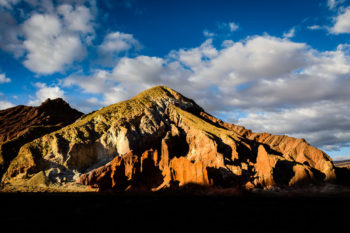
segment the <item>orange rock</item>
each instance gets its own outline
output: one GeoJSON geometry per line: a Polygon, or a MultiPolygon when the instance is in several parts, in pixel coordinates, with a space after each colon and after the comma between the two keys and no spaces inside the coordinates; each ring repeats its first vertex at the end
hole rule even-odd
{"type": "Polygon", "coordinates": [[[258,148],[258,150],[255,168],[257,172],[258,178],[260,182],[263,186],[273,186],[277,184],[274,180],[273,175],[273,169],[278,160],[278,158],[274,155],[269,155],[264,146],[260,145],[258,148]]]}
{"type": "Polygon", "coordinates": [[[172,180],[178,181],[180,186],[187,184],[196,184],[203,185],[205,186],[210,184],[208,176],[207,169],[203,162],[197,162],[193,163],[191,162],[187,159],[183,157],[179,157],[181,158],[173,158],[171,161],[170,166],[172,178],[172,180]]]}

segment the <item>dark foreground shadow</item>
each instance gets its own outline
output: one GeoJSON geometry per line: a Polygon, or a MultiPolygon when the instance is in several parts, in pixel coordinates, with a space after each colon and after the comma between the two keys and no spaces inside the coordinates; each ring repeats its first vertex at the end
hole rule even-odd
{"type": "Polygon", "coordinates": [[[320,232],[340,232],[344,229],[348,229],[348,215],[346,214],[350,207],[350,196],[347,194],[331,196],[324,195],[314,196],[282,196],[248,193],[237,193],[233,195],[206,195],[202,193],[177,192],[165,193],[86,193],[82,194],[74,193],[0,193],[1,210],[0,215],[0,227],[8,232],[72,232],[85,232],[89,231],[102,232],[106,231],[111,232],[320,232]]]}

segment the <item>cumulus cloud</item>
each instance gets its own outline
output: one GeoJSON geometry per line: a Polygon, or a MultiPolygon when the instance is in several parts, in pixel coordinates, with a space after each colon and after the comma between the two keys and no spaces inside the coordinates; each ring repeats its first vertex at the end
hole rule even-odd
{"type": "Polygon", "coordinates": [[[33,106],[39,105],[47,99],[50,98],[50,99],[61,98],[65,98],[64,91],[58,86],[57,85],[47,86],[47,84],[39,82],[38,82],[33,85],[37,88],[36,94],[35,92],[35,97],[32,97],[32,101],[31,99],[28,103],[28,105],[33,106]]]}
{"type": "Polygon", "coordinates": [[[59,15],[63,16],[64,26],[66,28],[69,30],[77,32],[88,33],[93,33],[94,30],[92,26],[93,16],[88,8],[84,6],[76,6],[75,8],[71,5],[65,4],[58,6],[57,11],[59,15]]]}
{"type": "Polygon", "coordinates": [[[6,76],[4,73],[2,74],[0,74],[0,84],[3,83],[7,83],[11,82],[11,79],[7,77],[6,76]]]}
{"type": "Polygon", "coordinates": [[[102,63],[105,65],[109,66],[113,66],[114,63],[115,65],[115,61],[121,54],[125,54],[132,49],[137,50],[139,50],[141,47],[140,43],[136,40],[132,34],[129,34],[121,32],[112,32],[108,34],[107,34],[101,44],[98,48],[99,54],[102,59],[102,63]]]}
{"type": "Polygon", "coordinates": [[[54,15],[47,15],[35,14],[25,22],[23,26],[26,39],[24,42],[24,46],[28,52],[24,64],[28,68],[36,73],[45,74],[51,74],[58,71],[63,71],[66,65],[70,64],[75,60],[80,58],[84,53],[84,49],[80,40],[77,36],[68,33],[64,33],[62,26],[58,17],[54,15]]]}
{"type": "Polygon", "coordinates": [[[202,44],[196,48],[185,50],[186,49],[181,49],[178,51],[171,51],[170,53],[170,57],[180,62],[190,69],[194,71],[201,69],[205,66],[205,60],[210,61],[210,60],[218,55],[218,51],[217,50],[212,44],[213,40],[212,39],[208,39],[202,44]]]}
{"type": "Polygon", "coordinates": [[[37,73],[44,74],[51,74],[58,71],[63,71],[66,65],[71,64],[76,59],[80,57],[84,52],[80,39],[74,35],[62,34],[62,26],[58,18],[52,15],[45,15],[35,14],[24,24],[24,31],[27,38],[23,45],[27,49],[28,53],[24,62],[24,65],[31,70],[37,73]]]}
{"type": "Polygon", "coordinates": [[[24,46],[27,52],[26,58],[23,64],[29,69],[40,74],[50,74],[63,71],[75,61],[80,60],[85,56],[85,43],[88,43],[89,35],[91,35],[94,31],[92,22],[94,17],[87,7],[80,5],[75,5],[63,4],[58,6],[54,13],[34,14],[27,20],[23,24],[23,29],[25,37],[24,46]]]}
{"type": "Polygon", "coordinates": [[[334,19],[334,23],[333,27],[330,28],[329,31],[334,34],[350,33],[350,7],[349,7],[340,12],[340,14],[336,17],[334,19]]]}
{"type": "Polygon", "coordinates": [[[144,56],[140,56],[135,58],[123,58],[113,70],[113,76],[117,81],[135,83],[140,82],[145,83],[152,84],[156,83],[159,79],[162,71],[164,62],[162,58],[144,56]]]}
{"type": "Polygon", "coordinates": [[[120,32],[114,32],[106,35],[104,39],[102,44],[98,48],[105,53],[108,52],[113,52],[118,53],[129,50],[133,47],[137,47],[139,46],[139,42],[135,39],[134,38],[132,34],[128,34],[120,32]]]}
{"type": "Polygon", "coordinates": [[[19,14],[16,13],[15,8],[20,1],[12,0],[0,0],[0,28],[2,35],[0,38],[0,48],[5,51],[12,53],[17,59],[25,55],[23,62],[24,66],[36,73],[46,75],[64,71],[76,61],[80,61],[85,56],[86,46],[91,45],[91,42],[94,37],[94,21],[97,11],[95,0],[62,0],[56,1],[26,0],[21,3],[26,6],[19,9],[19,14]],[[23,21],[20,25],[17,21],[23,21]],[[12,16],[16,15],[17,20],[12,16]]]}
{"type": "Polygon", "coordinates": [[[215,52],[211,44],[204,46],[205,51],[209,51],[210,59],[205,57],[197,58],[198,55],[192,57],[192,59],[196,58],[198,64],[194,66],[196,72],[190,78],[191,81],[201,86],[216,85],[230,87],[246,83],[253,80],[266,78],[268,79],[275,78],[299,68],[306,64],[306,59],[300,57],[307,46],[301,43],[295,43],[287,40],[271,37],[267,37],[258,36],[249,38],[242,42],[233,43],[229,46],[215,52]],[[282,66],[276,66],[276,64],[285,64],[282,66]]]}
{"type": "Polygon", "coordinates": [[[82,89],[83,92],[96,94],[101,93],[102,93],[107,90],[110,86],[107,82],[108,82],[108,76],[110,75],[107,71],[101,70],[95,70],[92,75],[86,76],[85,76],[79,73],[75,73],[71,75],[63,80],[62,79],[61,85],[65,87],[78,86],[82,89]]]}

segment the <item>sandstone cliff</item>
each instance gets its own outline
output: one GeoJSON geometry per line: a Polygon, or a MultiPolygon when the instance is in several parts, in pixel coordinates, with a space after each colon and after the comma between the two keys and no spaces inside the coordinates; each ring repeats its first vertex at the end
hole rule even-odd
{"type": "Polygon", "coordinates": [[[248,189],[259,187],[263,188],[277,186],[298,186],[312,183],[317,184],[333,181],[335,177],[334,165],[331,160],[325,153],[310,145],[303,139],[260,133],[254,133],[240,126],[226,123],[208,114],[193,101],[171,89],[163,86],[158,86],[145,91],[129,100],[100,109],[61,129],[36,139],[20,148],[17,156],[10,164],[2,180],[5,184],[29,178],[42,171],[51,182],[76,182],[102,189],[127,190],[133,189],[156,190],[194,184],[221,187],[244,187],[248,189]]]}

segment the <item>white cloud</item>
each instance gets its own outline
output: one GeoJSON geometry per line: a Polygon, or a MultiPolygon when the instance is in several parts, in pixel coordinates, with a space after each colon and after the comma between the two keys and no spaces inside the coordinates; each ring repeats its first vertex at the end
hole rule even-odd
{"type": "Polygon", "coordinates": [[[51,74],[56,72],[65,71],[66,66],[83,57],[85,51],[80,39],[79,36],[69,33],[65,33],[61,23],[58,17],[54,15],[49,15],[35,14],[23,24],[23,27],[26,38],[24,42],[24,46],[28,52],[24,64],[29,69],[40,74],[51,74]]]}
{"type": "Polygon", "coordinates": [[[15,105],[8,101],[0,100],[0,110],[1,110],[9,108],[16,106],[15,105]]]}
{"type": "Polygon", "coordinates": [[[121,32],[113,32],[106,35],[101,45],[99,45],[98,50],[103,64],[109,66],[113,66],[115,63],[115,61],[121,54],[129,52],[131,49],[138,50],[141,48],[141,44],[134,38],[132,34],[129,34],[121,32]]]}
{"type": "Polygon", "coordinates": [[[83,89],[83,92],[96,94],[98,93],[102,93],[108,89],[110,85],[107,85],[108,77],[110,75],[107,71],[101,70],[96,70],[93,74],[89,76],[85,76],[78,73],[74,74],[73,74],[62,80],[62,86],[66,87],[77,86],[78,86],[83,89]]]}
{"type": "Polygon", "coordinates": [[[50,98],[50,99],[61,98],[65,98],[64,92],[58,85],[48,86],[44,83],[42,83],[38,82],[33,85],[38,89],[35,94],[35,98],[29,101],[28,104],[29,105],[34,106],[39,105],[47,99],[50,98]]]}
{"type": "Polygon", "coordinates": [[[291,38],[295,36],[295,28],[294,27],[292,28],[287,32],[283,34],[283,37],[286,38],[291,38]]]}
{"type": "MultiPolygon", "coordinates": [[[[170,86],[179,88],[183,86],[187,80],[188,75],[190,71],[184,69],[182,65],[177,61],[167,63],[167,61],[161,58],[144,56],[140,56],[135,58],[122,58],[114,68],[112,72],[97,70],[90,76],[85,76],[78,73],[70,76],[62,80],[62,85],[65,87],[79,86],[85,93],[102,94],[104,98],[98,103],[101,105],[107,105],[128,99],[142,91],[155,85],[163,84],[165,83],[170,86]]],[[[92,104],[96,104],[96,98],[89,102],[92,104]]]]}
{"type": "Polygon", "coordinates": [[[6,96],[1,92],[0,93],[0,110],[1,110],[13,107],[15,106],[14,104],[7,100],[6,96]]]}
{"type": "Polygon", "coordinates": [[[11,82],[11,79],[7,77],[6,76],[4,73],[2,74],[0,74],[0,85],[2,83],[6,83],[11,82]]]}
{"type": "Polygon", "coordinates": [[[319,30],[323,28],[319,25],[313,25],[306,27],[311,30],[319,30]]]}
{"type": "MultiPolygon", "coordinates": [[[[260,37],[248,38],[246,41],[225,43],[227,46],[218,51],[212,44],[212,39],[207,40],[199,47],[187,50],[172,51],[166,59],[154,57],[140,56],[133,58],[122,58],[118,63],[110,74],[105,74],[103,79],[97,77],[97,72],[90,77],[80,76],[66,78],[64,82],[66,86],[77,85],[90,93],[102,93],[107,96],[118,92],[115,90],[111,90],[113,86],[118,84],[118,91],[122,93],[117,99],[116,94],[105,103],[110,103],[115,102],[120,99],[128,98],[140,91],[149,87],[159,84],[165,84],[190,94],[195,97],[210,110],[222,110],[223,105],[232,106],[238,105],[242,108],[248,108],[249,96],[240,99],[232,94],[236,87],[250,81],[258,82],[264,79],[270,80],[274,80],[282,76],[304,67],[312,60],[305,44],[292,42],[284,39],[280,39],[272,37],[260,37]],[[221,102],[215,98],[210,101],[205,100],[206,96],[211,92],[206,89],[215,86],[223,96],[231,97],[232,101],[223,101],[218,105],[216,101],[221,102]]],[[[276,98],[267,105],[273,105],[276,98]]]]}
{"type": "Polygon", "coordinates": [[[102,44],[99,47],[100,50],[104,52],[114,52],[118,53],[129,50],[133,47],[137,47],[140,46],[138,41],[134,38],[132,34],[128,34],[120,32],[114,32],[106,35],[104,39],[102,44]]]}
{"type": "MultiPolygon", "coordinates": [[[[197,59],[198,62],[196,72],[189,79],[198,85],[203,86],[217,85],[225,87],[230,87],[248,82],[257,79],[267,78],[272,79],[284,74],[288,73],[301,67],[307,63],[303,55],[307,45],[300,43],[296,43],[286,40],[273,37],[267,37],[258,36],[249,38],[242,42],[233,43],[232,46],[226,47],[212,56],[207,60],[197,59]],[[284,64],[282,65],[275,65],[277,64],[284,64]]],[[[206,48],[210,48],[209,44],[206,48]]],[[[189,56],[188,60],[191,60],[189,56]]],[[[195,55],[192,59],[196,57],[195,55]]]]}
{"type": "Polygon", "coordinates": [[[57,72],[63,72],[75,62],[83,59],[86,52],[86,46],[90,46],[95,35],[94,29],[95,25],[94,21],[97,14],[96,0],[61,0],[55,1],[47,0],[26,0],[22,3],[26,6],[15,8],[20,1],[14,0],[0,0],[0,30],[2,33],[0,39],[0,48],[5,51],[13,53],[16,58],[21,58],[24,54],[23,65],[35,73],[47,75],[57,72]],[[16,14],[16,19],[12,16],[16,14]],[[19,25],[18,21],[23,23],[19,25]]]}
{"type": "Polygon", "coordinates": [[[345,9],[334,19],[334,21],[335,23],[333,27],[329,29],[330,32],[334,34],[349,33],[350,33],[350,7],[349,7],[345,9]]]}
{"type": "Polygon", "coordinates": [[[58,14],[63,15],[64,25],[68,30],[85,33],[93,33],[94,31],[93,27],[92,26],[92,22],[94,18],[90,11],[87,7],[83,6],[77,6],[76,5],[75,10],[72,5],[64,4],[60,6],[57,9],[58,14]]]}
{"type": "Polygon", "coordinates": [[[268,132],[276,134],[288,134],[292,136],[306,138],[307,141],[317,146],[321,146],[326,149],[335,149],[338,147],[346,145],[350,142],[350,134],[346,132],[350,131],[350,124],[348,124],[350,117],[350,109],[349,105],[350,101],[336,103],[332,101],[320,101],[304,107],[296,107],[275,112],[271,111],[262,113],[249,113],[247,117],[239,119],[237,123],[261,132],[268,132]]]}
{"type": "Polygon", "coordinates": [[[239,25],[235,24],[237,23],[231,22],[229,23],[228,24],[229,28],[231,32],[236,31],[239,27],[239,25]]]}
{"type": "Polygon", "coordinates": [[[164,60],[160,58],[154,57],[142,56],[134,58],[125,58],[121,59],[117,66],[113,69],[113,75],[116,81],[123,82],[145,82],[150,83],[155,82],[160,79],[160,74],[163,68],[164,60]]]}
{"type": "Polygon", "coordinates": [[[178,51],[172,51],[170,54],[171,57],[176,59],[180,62],[194,71],[201,69],[204,65],[205,64],[204,60],[210,60],[218,55],[218,51],[217,50],[212,44],[213,39],[207,39],[200,47],[187,50],[181,49],[178,51]]]}

